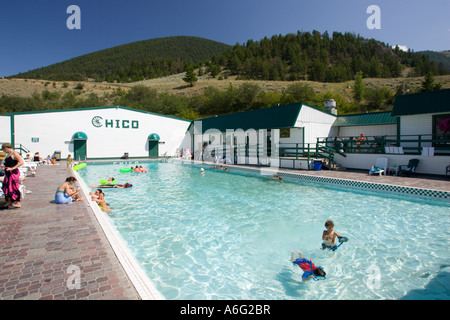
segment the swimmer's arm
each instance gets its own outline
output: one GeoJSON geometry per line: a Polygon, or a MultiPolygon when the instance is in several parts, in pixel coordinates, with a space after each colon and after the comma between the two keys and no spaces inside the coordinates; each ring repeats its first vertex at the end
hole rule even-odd
{"type": "Polygon", "coordinates": [[[327,237],[328,233],[326,230],[323,231],[322,240],[326,240],[326,235],[327,237]]]}
{"type": "Polygon", "coordinates": [[[313,275],[310,276],[306,278],[302,278],[302,282],[305,282],[311,279],[312,277],[313,279],[313,275]]]}
{"type": "Polygon", "coordinates": [[[342,238],[344,236],[342,236],[336,232],[334,232],[338,239],[342,238]]]}
{"type": "Polygon", "coordinates": [[[78,193],[80,189],[81,188],[76,189],[67,185],[65,189],[65,191],[68,196],[72,196],[78,193]]]}

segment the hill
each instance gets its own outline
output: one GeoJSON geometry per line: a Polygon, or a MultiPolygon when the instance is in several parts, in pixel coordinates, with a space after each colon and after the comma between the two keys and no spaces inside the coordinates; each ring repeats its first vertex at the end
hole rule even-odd
{"type": "Polygon", "coordinates": [[[123,82],[129,82],[161,77],[184,71],[185,64],[196,64],[202,61],[209,60],[215,55],[219,55],[232,47],[222,43],[202,38],[185,36],[160,38],[134,42],[95,52],[74,58],[45,67],[18,74],[7,78],[40,79],[52,81],[83,81],[90,78],[96,81],[123,82]]]}
{"type": "MultiPolygon", "coordinates": [[[[236,44],[231,51],[226,51],[223,55],[213,58],[211,65],[225,66],[233,74],[238,75],[242,79],[269,80],[310,80],[322,82],[342,82],[354,79],[356,74],[361,70],[364,77],[373,78],[397,78],[402,76],[405,69],[410,69],[409,76],[422,76],[430,72],[436,75],[443,75],[448,74],[449,70],[440,68],[425,55],[412,52],[404,52],[397,47],[393,48],[387,44],[373,39],[367,39],[352,33],[333,32],[331,36],[326,32],[322,34],[315,30],[311,32],[299,32],[295,34],[277,35],[257,41],[250,40],[243,44],[236,44]]],[[[209,69],[213,69],[210,65],[209,69]]]]}
{"type": "Polygon", "coordinates": [[[442,62],[442,66],[447,69],[450,70],[450,50],[445,50],[447,51],[434,52],[436,51],[423,51],[417,52],[417,53],[428,56],[430,60],[435,62],[438,67],[442,62]]]}
{"type": "Polygon", "coordinates": [[[8,78],[41,79],[51,81],[83,81],[89,78],[99,82],[104,81],[125,83],[158,78],[183,72],[187,64],[191,64],[214,77],[223,70],[229,71],[225,75],[235,75],[242,80],[308,80],[322,82],[342,82],[353,80],[357,72],[362,71],[365,78],[397,78],[405,75],[406,69],[409,76],[423,76],[430,72],[436,75],[447,75],[450,69],[438,65],[425,54],[403,51],[373,39],[366,39],[356,34],[334,32],[331,36],[326,32],[322,34],[315,30],[311,32],[299,32],[295,34],[277,35],[257,41],[249,40],[244,44],[229,45],[201,38],[184,36],[153,39],[135,42],[77,57],[60,63],[18,74],[8,78]]]}

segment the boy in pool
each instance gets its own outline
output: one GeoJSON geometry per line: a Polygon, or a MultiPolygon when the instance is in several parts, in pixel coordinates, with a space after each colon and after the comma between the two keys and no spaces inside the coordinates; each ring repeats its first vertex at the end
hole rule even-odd
{"type": "Polygon", "coordinates": [[[304,282],[312,278],[317,279],[325,279],[326,274],[322,267],[317,267],[312,263],[311,259],[309,260],[305,259],[300,251],[296,250],[299,256],[299,258],[295,258],[294,252],[295,251],[291,250],[291,261],[293,264],[297,264],[304,272],[302,276],[302,282],[304,282]]]}
{"type": "Polygon", "coordinates": [[[326,231],[325,229],[323,232],[322,238],[323,242],[322,245],[322,249],[327,249],[325,248],[331,249],[335,247],[336,247],[336,236],[339,240],[342,236],[336,232],[334,230],[334,225],[333,221],[329,220],[327,220],[325,224],[326,231]]]}

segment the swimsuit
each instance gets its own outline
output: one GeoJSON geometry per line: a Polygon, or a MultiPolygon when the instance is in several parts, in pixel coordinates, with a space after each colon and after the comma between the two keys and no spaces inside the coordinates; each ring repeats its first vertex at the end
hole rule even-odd
{"type": "Polygon", "coordinates": [[[59,187],[58,187],[55,194],[55,202],[58,204],[68,204],[73,202],[73,201],[72,197],[67,195],[65,192],[66,191],[58,191],[59,187]]]}
{"type": "Polygon", "coordinates": [[[322,244],[322,249],[331,249],[336,246],[334,243],[326,241],[325,239],[324,242],[322,244]]]}
{"type": "Polygon", "coordinates": [[[302,276],[302,278],[306,278],[305,279],[311,276],[312,275],[314,275],[312,270],[314,270],[318,268],[310,261],[304,258],[299,258],[292,262],[295,264],[299,264],[298,265],[304,272],[302,276]]]}
{"type": "Polygon", "coordinates": [[[7,156],[4,161],[5,169],[5,174],[2,189],[6,199],[10,198],[13,201],[21,201],[20,186],[20,172],[18,168],[7,172],[6,168],[12,168],[16,166],[18,162],[17,160],[11,158],[11,156],[7,156]]]}

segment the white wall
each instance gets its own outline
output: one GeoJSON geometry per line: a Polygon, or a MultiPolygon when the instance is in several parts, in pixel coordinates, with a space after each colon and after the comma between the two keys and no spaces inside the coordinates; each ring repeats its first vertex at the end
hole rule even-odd
{"type": "Polygon", "coordinates": [[[163,155],[166,151],[168,155],[174,155],[185,137],[185,133],[190,122],[173,118],[126,109],[120,108],[100,108],[69,111],[20,114],[14,115],[15,127],[15,144],[21,143],[33,153],[39,152],[42,157],[52,155],[54,151],[60,150],[62,159],[74,153],[72,140],[72,136],[77,132],[82,131],[87,135],[87,158],[116,158],[122,156],[124,152],[128,152],[130,157],[148,157],[148,136],[152,133],[157,133],[164,144],[159,144],[159,156],[163,155]],[[101,127],[93,126],[93,117],[101,117],[101,127]],[[39,138],[39,142],[32,142],[32,137],[39,138]],[[112,121],[111,125],[106,126],[105,120],[112,121]],[[130,127],[124,129],[124,125],[130,127]],[[131,128],[134,123],[135,128],[131,128]]]}
{"type": "Polygon", "coordinates": [[[341,166],[346,168],[370,170],[371,166],[376,164],[376,158],[388,158],[388,166],[390,167],[408,164],[409,160],[414,159],[419,159],[420,161],[416,171],[418,173],[442,175],[445,175],[445,168],[450,162],[450,156],[442,156],[426,157],[419,155],[405,155],[383,154],[368,154],[357,153],[353,154],[346,154],[348,157],[344,157],[338,154],[335,155],[335,161],[341,166]]]}
{"type": "Polygon", "coordinates": [[[280,144],[291,144],[302,143],[303,139],[303,132],[302,128],[290,128],[290,137],[288,138],[281,138],[280,136],[280,144]]]}
{"type": "MultiPolygon", "coordinates": [[[[401,116],[400,125],[400,129],[401,135],[416,135],[410,139],[417,139],[417,135],[426,135],[423,139],[431,139],[432,131],[432,124],[433,114],[418,114],[420,115],[401,116]]],[[[417,143],[402,143],[403,147],[413,146],[417,146],[417,143]]],[[[422,142],[422,146],[427,147],[432,147],[432,142],[425,143],[427,142],[423,143],[422,142]]],[[[407,137],[402,137],[402,139],[407,139],[407,137]]]]}
{"type": "Polygon", "coordinates": [[[0,116],[0,144],[3,143],[7,143],[5,142],[11,143],[11,131],[10,120],[10,116],[0,116]]]}
{"type": "MultiPolygon", "coordinates": [[[[336,119],[336,115],[329,114],[313,108],[303,105],[300,112],[294,127],[304,127],[305,143],[317,143],[317,137],[325,137],[329,136],[332,125],[336,119]]],[[[300,143],[303,141],[299,141],[300,143]]]]}
{"type": "MultiPolygon", "coordinates": [[[[387,135],[396,136],[397,134],[397,124],[390,124],[388,125],[380,125],[360,126],[356,126],[340,127],[339,130],[342,137],[358,137],[362,132],[366,136],[383,136],[387,135]]],[[[336,133],[334,132],[333,139],[336,133]]]]}

